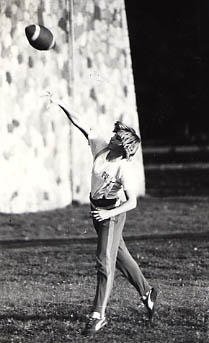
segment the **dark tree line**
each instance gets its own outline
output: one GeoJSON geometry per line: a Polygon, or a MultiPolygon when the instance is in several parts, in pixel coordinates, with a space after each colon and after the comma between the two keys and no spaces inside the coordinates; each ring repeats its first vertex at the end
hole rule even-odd
{"type": "Polygon", "coordinates": [[[207,118],[209,114],[209,6],[208,0],[173,0],[169,1],[163,0],[141,0],[126,0],[126,5],[133,66],[141,133],[144,140],[150,141],[154,140],[184,143],[195,143],[204,144],[209,141],[209,126],[207,118]]]}

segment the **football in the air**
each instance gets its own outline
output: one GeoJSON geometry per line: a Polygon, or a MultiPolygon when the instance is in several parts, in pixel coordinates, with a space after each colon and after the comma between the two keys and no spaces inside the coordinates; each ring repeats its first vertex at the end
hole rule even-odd
{"type": "Polygon", "coordinates": [[[54,47],[55,45],[55,40],[53,35],[49,29],[42,25],[39,25],[34,24],[27,26],[25,29],[25,33],[28,40],[31,46],[36,49],[41,50],[48,50],[54,47]]]}

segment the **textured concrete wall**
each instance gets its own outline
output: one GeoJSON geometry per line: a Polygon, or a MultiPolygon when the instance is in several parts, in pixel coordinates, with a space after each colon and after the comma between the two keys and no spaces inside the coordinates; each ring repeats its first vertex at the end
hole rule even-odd
{"type": "Polygon", "coordinates": [[[1,122],[0,145],[0,211],[11,212],[35,211],[64,205],[71,200],[69,177],[70,166],[69,145],[69,129],[63,116],[52,114],[46,110],[45,101],[41,96],[52,84],[57,94],[67,93],[68,85],[67,77],[65,77],[64,63],[68,60],[66,34],[60,26],[59,21],[65,14],[65,0],[53,2],[49,6],[49,2],[26,0],[16,1],[10,0],[1,6],[0,21],[0,90],[1,94],[0,111],[1,122]],[[60,45],[60,52],[53,51],[41,52],[34,49],[28,44],[24,32],[25,26],[37,22],[46,24],[53,31],[56,27],[56,32],[60,45]]]}
{"type": "MultiPolygon", "coordinates": [[[[136,106],[127,27],[123,0],[113,0],[75,1],[71,13],[70,1],[62,0],[57,1],[9,0],[0,2],[0,92],[1,96],[0,107],[0,212],[18,212],[42,210],[65,206],[73,200],[87,202],[90,182],[91,153],[83,135],[73,128],[60,110],[53,106],[48,109],[43,94],[49,89],[93,123],[98,125],[105,135],[109,135],[115,120],[120,119],[139,130],[136,106]],[[25,26],[34,23],[44,24],[54,33],[57,43],[56,49],[45,52],[35,50],[28,44],[24,32],[25,26]],[[73,19],[73,31],[71,30],[70,19],[73,19]]],[[[139,194],[144,194],[144,174],[141,151],[139,151],[136,162],[137,167],[136,184],[139,194]]]]}
{"type": "MultiPolygon", "coordinates": [[[[74,10],[75,30],[75,40],[74,63],[75,67],[74,82],[74,99],[75,107],[93,123],[97,125],[106,136],[111,136],[114,122],[119,119],[139,131],[138,124],[138,117],[136,109],[135,95],[128,34],[125,9],[123,0],[114,0],[110,1],[100,0],[95,1],[83,2],[83,5],[75,6],[74,10]]],[[[77,175],[74,181],[74,197],[85,197],[86,190],[84,173],[91,170],[86,168],[82,169],[79,168],[80,161],[78,154],[73,164],[73,173],[77,175]],[[75,192],[79,189],[79,193],[75,192]]],[[[140,150],[135,163],[136,167],[136,184],[139,194],[144,194],[144,176],[142,154],[140,150]]],[[[79,144],[80,136],[74,135],[73,143],[75,147],[79,144]]],[[[86,153],[86,147],[81,146],[84,157],[86,153]]]]}

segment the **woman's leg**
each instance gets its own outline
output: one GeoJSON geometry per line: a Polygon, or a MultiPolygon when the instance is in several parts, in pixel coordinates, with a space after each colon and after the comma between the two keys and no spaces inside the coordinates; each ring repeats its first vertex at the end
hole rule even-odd
{"type": "Polygon", "coordinates": [[[119,245],[117,259],[116,265],[118,269],[119,269],[132,285],[136,288],[139,293],[141,297],[146,295],[146,294],[151,288],[151,287],[148,282],[145,278],[140,269],[137,263],[133,258],[129,252],[122,236],[119,245]]]}
{"type": "Polygon", "coordinates": [[[121,239],[126,216],[126,214],[124,213],[105,221],[101,222],[93,221],[98,237],[96,258],[97,262],[97,285],[93,311],[99,313],[101,318],[105,317],[105,312],[106,308],[113,285],[114,275],[115,271],[115,267],[118,249],[121,239]]]}

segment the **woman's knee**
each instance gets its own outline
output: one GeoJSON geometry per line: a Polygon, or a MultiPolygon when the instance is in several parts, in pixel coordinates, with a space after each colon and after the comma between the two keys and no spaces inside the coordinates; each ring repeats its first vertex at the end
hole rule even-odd
{"type": "Polygon", "coordinates": [[[97,256],[96,259],[96,266],[98,271],[107,276],[111,274],[111,273],[114,269],[114,263],[111,259],[110,257],[102,255],[103,256],[97,256]]]}

